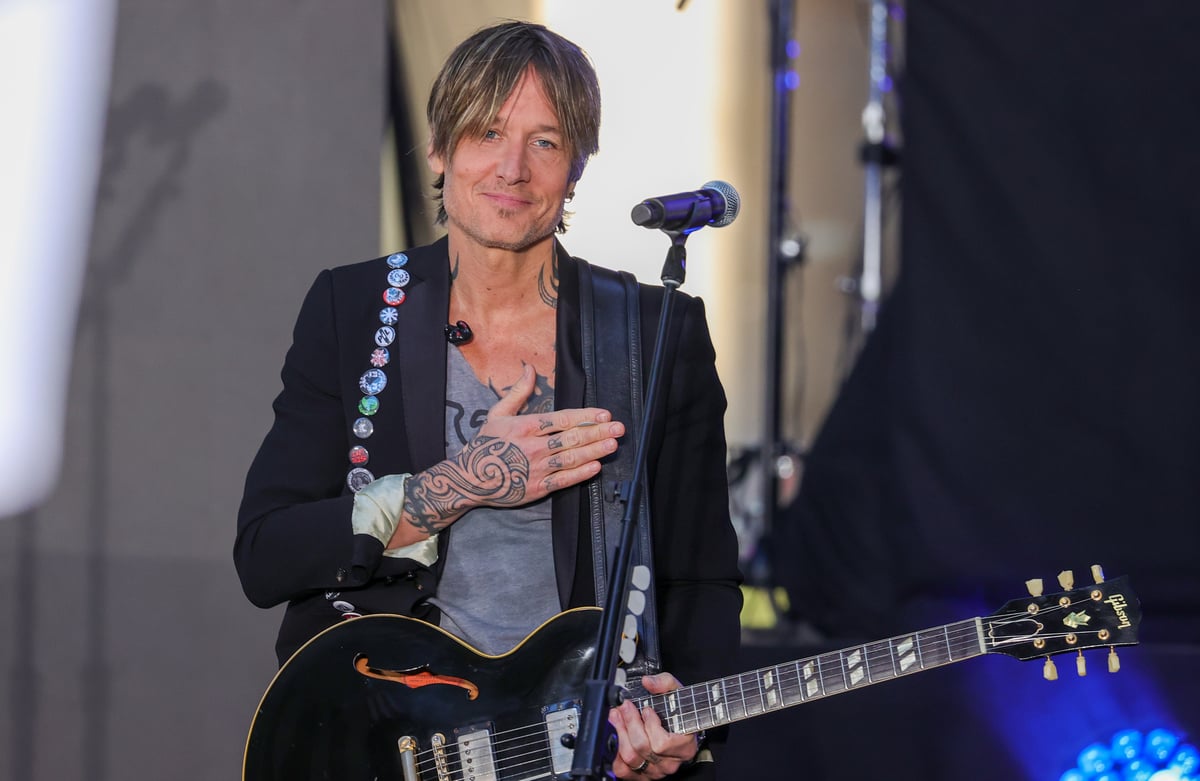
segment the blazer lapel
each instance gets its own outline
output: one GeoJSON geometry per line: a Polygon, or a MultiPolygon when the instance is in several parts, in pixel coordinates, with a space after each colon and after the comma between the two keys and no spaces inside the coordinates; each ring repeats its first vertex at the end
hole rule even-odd
{"type": "Polygon", "coordinates": [[[450,284],[447,240],[444,236],[438,243],[408,251],[411,280],[406,289],[407,298],[398,308],[399,317],[395,347],[409,449],[414,471],[425,469],[445,458],[446,345],[443,328],[448,314],[450,284]]]}
{"type": "MultiPolygon", "coordinates": [[[[578,408],[583,406],[585,382],[580,351],[579,279],[576,262],[556,240],[558,256],[559,292],[556,316],[556,346],[555,403],[556,409],[578,408]]],[[[557,492],[552,501],[552,530],[556,575],[561,605],[565,608],[571,606],[578,561],[581,507],[585,495],[580,485],[557,492]]]]}

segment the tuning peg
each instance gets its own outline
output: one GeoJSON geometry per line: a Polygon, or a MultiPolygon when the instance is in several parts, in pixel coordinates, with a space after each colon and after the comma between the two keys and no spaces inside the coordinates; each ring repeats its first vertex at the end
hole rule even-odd
{"type": "Polygon", "coordinates": [[[1035,597],[1040,597],[1043,593],[1043,582],[1041,578],[1026,580],[1025,584],[1030,594],[1035,597]]]}
{"type": "Polygon", "coordinates": [[[1086,668],[1086,660],[1081,649],[1079,650],[1076,662],[1078,677],[1085,677],[1087,673],[1086,668]]]}
{"type": "Polygon", "coordinates": [[[1064,590],[1071,590],[1074,586],[1074,576],[1072,570],[1064,570],[1058,574],[1058,581],[1064,590]]]}
{"type": "Polygon", "coordinates": [[[1043,671],[1044,678],[1049,681],[1057,680],[1058,676],[1056,666],[1051,658],[1047,657],[1045,663],[1043,671]]]}
{"type": "Polygon", "coordinates": [[[1119,672],[1120,664],[1118,656],[1115,651],[1115,648],[1110,648],[1110,652],[1107,658],[1108,672],[1113,673],[1119,672]]]}
{"type": "Polygon", "coordinates": [[[1091,571],[1095,584],[1102,584],[1105,580],[1102,566],[1094,563],[1091,567],[1091,571]]]}

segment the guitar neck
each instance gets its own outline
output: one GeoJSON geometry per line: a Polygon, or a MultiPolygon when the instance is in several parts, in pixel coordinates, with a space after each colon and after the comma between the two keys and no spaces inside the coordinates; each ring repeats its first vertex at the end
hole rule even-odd
{"type": "Polygon", "coordinates": [[[655,710],[669,730],[676,733],[693,733],[826,697],[972,658],[986,653],[982,619],[974,618],[968,620],[767,667],[679,689],[666,694],[634,696],[639,709],[648,706],[655,710]]]}

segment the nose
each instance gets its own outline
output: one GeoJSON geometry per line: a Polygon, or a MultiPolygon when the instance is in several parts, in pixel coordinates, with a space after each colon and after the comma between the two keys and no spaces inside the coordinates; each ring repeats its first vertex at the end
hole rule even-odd
{"type": "Polygon", "coordinates": [[[508,140],[501,145],[496,171],[498,178],[507,184],[514,184],[527,181],[529,177],[528,154],[528,148],[524,142],[515,140],[508,140]]]}

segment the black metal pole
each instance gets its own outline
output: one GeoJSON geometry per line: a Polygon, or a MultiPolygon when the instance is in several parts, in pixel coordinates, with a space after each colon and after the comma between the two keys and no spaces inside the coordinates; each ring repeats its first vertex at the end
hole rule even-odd
{"type": "Polygon", "coordinates": [[[619,693],[614,684],[624,611],[627,598],[638,511],[647,457],[649,437],[653,427],[661,389],[661,376],[676,291],[683,283],[685,277],[687,232],[663,230],[672,240],[661,275],[664,286],[663,300],[650,371],[631,482],[621,486],[620,497],[624,505],[620,538],[614,552],[599,638],[591,676],[585,683],[578,736],[574,741],[574,757],[570,777],[580,779],[604,779],[615,754],[615,735],[607,720],[608,710],[619,704],[619,693]]]}
{"type": "MultiPolygon", "coordinates": [[[[802,243],[788,234],[790,207],[788,195],[791,125],[791,95],[795,86],[796,75],[791,66],[793,44],[791,37],[794,21],[794,0],[770,0],[770,67],[773,75],[770,120],[768,263],[766,293],[766,373],[764,406],[765,414],[761,460],[763,493],[761,535],[768,536],[774,527],[778,510],[779,475],[778,461],[784,454],[782,424],[783,327],[786,270],[800,258],[802,243]]],[[[764,578],[765,562],[756,562],[747,574],[752,584],[770,586],[770,582],[753,583],[764,578]]]]}

